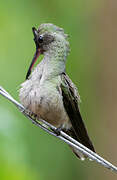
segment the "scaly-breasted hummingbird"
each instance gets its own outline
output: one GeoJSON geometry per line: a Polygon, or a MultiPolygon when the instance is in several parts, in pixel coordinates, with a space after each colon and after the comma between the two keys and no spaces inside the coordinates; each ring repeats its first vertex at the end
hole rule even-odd
{"type": "MultiPolygon", "coordinates": [[[[79,105],[80,97],[76,87],[68,76],[65,71],[66,61],[70,49],[68,40],[67,39],[67,35],[65,34],[63,29],[49,23],[45,24],[41,24],[38,29],[33,27],[32,30],[34,35],[34,39],[36,46],[36,52],[34,56],[31,64],[27,73],[25,82],[21,84],[20,95],[20,100],[24,107],[30,111],[56,127],[61,129],[67,133],[72,137],[93,151],[95,151],[86,129],[79,110],[79,105]],[[44,57],[40,63],[36,67],[32,73],[31,72],[33,66],[40,54],[44,54],[44,57]]],[[[79,151],[72,147],[73,152],[81,159],[86,158],[79,151]]]]}

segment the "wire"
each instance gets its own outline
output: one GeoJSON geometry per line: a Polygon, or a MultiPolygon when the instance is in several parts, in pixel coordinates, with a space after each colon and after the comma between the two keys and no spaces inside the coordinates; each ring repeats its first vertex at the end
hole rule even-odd
{"type": "Polygon", "coordinates": [[[111,169],[109,170],[116,172],[117,174],[117,167],[112,164],[100,156],[96,153],[95,153],[77,141],[71,137],[61,130],[60,131],[58,136],[57,129],[57,128],[52,125],[44,120],[43,119],[39,119],[30,115],[32,114],[27,110],[18,102],[3,88],[0,85],[0,94],[13,103],[19,110],[25,116],[34,124],[42,129],[48,133],[60,139],[71,146],[75,148],[86,156],[91,160],[93,160],[100,164],[106,168],[111,169]]]}

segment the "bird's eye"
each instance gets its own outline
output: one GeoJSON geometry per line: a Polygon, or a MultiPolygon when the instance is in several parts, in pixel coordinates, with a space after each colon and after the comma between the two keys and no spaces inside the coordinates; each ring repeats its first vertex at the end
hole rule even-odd
{"type": "Polygon", "coordinates": [[[38,39],[38,42],[41,43],[43,42],[43,35],[40,35],[38,39]]]}

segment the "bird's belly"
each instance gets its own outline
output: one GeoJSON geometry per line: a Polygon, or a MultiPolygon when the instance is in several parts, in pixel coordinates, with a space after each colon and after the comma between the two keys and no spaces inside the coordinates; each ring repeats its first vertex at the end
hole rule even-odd
{"type": "Polygon", "coordinates": [[[26,92],[27,91],[23,89],[23,86],[22,89],[20,91],[20,100],[24,106],[39,117],[40,117],[53,125],[57,127],[61,126],[61,125],[65,126],[66,129],[68,125],[69,119],[64,108],[61,94],[57,91],[57,89],[53,87],[53,88],[45,87],[37,88],[33,88],[29,90],[31,91],[26,92]],[[21,93],[25,91],[25,98],[24,96],[23,98],[23,93],[21,93]]]}
{"type": "Polygon", "coordinates": [[[56,127],[60,126],[64,123],[67,122],[68,118],[64,109],[61,98],[59,96],[53,95],[49,95],[48,93],[48,97],[45,98],[44,96],[41,96],[41,100],[39,104],[38,110],[37,110],[36,114],[40,115],[41,117],[53,125],[57,126],[56,127]]]}

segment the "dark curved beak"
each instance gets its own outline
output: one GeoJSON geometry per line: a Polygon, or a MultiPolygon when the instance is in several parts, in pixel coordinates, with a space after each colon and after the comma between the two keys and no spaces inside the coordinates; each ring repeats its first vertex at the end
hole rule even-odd
{"type": "Polygon", "coordinates": [[[32,31],[34,36],[34,40],[37,47],[37,41],[38,33],[36,28],[34,27],[32,27],[32,31]]]}
{"type": "Polygon", "coordinates": [[[40,54],[40,50],[38,45],[37,40],[38,33],[35,27],[33,27],[32,30],[34,35],[34,39],[36,46],[36,51],[33,58],[28,70],[26,77],[27,80],[30,75],[31,73],[31,71],[36,61],[40,54]]]}

